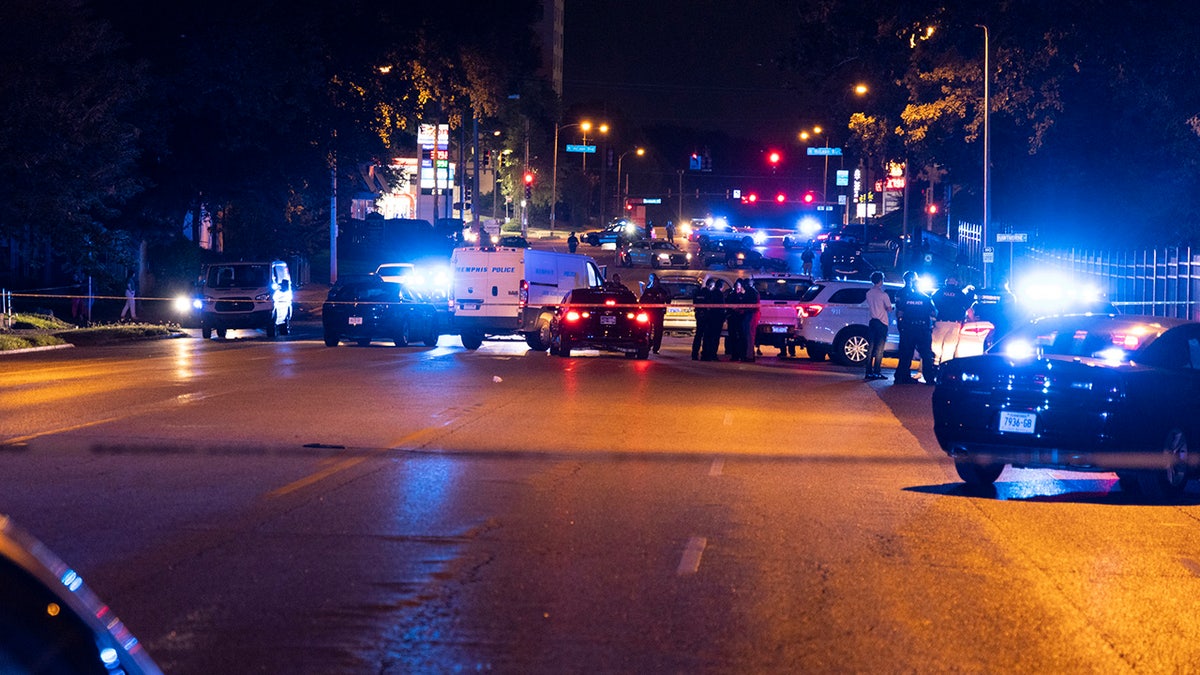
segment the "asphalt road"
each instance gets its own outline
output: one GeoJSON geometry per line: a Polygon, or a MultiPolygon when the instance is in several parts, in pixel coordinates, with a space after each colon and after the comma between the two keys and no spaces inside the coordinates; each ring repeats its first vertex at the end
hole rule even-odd
{"type": "Polygon", "coordinates": [[[568,360],[527,351],[523,342],[493,343],[472,354],[446,336],[438,347],[323,347],[315,325],[301,325],[293,336],[273,342],[247,331],[226,342],[192,338],[4,357],[0,366],[0,508],[72,563],[171,673],[652,672],[861,672],[865,671],[1182,672],[1200,662],[1195,616],[1200,608],[1200,494],[1178,507],[1140,505],[1120,492],[1112,475],[1007,470],[992,496],[966,493],[932,437],[928,387],[864,383],[859,373],[830,364],[765,357],[752,364],[692,362],[685,341],[668,338],[664,352],[644,362],[591,352],[568,360]]]}

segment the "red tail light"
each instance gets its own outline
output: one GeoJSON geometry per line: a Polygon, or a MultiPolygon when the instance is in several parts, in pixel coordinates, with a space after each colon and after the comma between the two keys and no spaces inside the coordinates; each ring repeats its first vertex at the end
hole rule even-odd
{"type": "Polygon", "coordinates": [[[610,298],[605,300],[605,305],[608,306],[614,306],[617,304],[615,299],[610,298]]]}
{"type": "Polygon", "coordinates": [[[636,321],[641,324],[649,323],[649,315],[645,312],[639,312],[636,316],[636,321]]]}
{"type": "Polygon", "coordinates": [[[522,279],[519,286],[519,304],[518,311],[522,312],[525,308],[528,302],[529,294],[529,285],[527,280],[522,279]]]}
{"type": "Polygon", "coordinates": [[[802,304],[797,307],[798,318],[809,318],[816,317],[824,308],[824,306],[816,303],[808,303],[806,304],[802,304]]]}
{"type": "Polygon", "coordinates": [[[574,310],[568,310],[565,315],[565,320],[568,322],[575,322],[579,320],[581,315],[578,311],[574,310]]]}
{"type": "Polygon", "coordinates": [[[991,323],[985,322],[969,322],[963,324],[960,329],[960,334],[967,336],[978,336],[985,335],[995,328],[991,323]]]}

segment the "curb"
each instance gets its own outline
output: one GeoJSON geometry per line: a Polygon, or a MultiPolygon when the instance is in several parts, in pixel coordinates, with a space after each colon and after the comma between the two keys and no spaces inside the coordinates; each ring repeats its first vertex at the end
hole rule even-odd
{"type": "Polygon", "coordinates": [[[0,357],[8,355],[30,353],[55,350],[69,348],[73,348],[74,344],[66,343],[68,344],[56,345],[51,345],[8,350],[0,350],[0,357]]]}

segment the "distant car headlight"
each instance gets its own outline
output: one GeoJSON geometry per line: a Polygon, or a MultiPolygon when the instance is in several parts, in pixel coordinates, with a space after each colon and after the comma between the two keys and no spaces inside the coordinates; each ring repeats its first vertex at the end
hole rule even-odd
{"type": "Polygon", "coordinates": [[[181,295],[174,298],[172,304],[173,308],[176,313],[185,314],[190,312],[194,308],[199,310],[202,306],[200,299],[194,299],[188,296],[181,295]]]}

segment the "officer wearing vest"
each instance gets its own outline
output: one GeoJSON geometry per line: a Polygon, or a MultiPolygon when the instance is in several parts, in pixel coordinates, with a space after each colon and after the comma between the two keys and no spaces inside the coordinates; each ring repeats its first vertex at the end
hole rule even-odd
{"type": "Polygon", "coordinates": [[[926,385],[934,385],[936,380],[936,368],[931,344],[932,340],[932,328],[935,315],[935,308],[930,297],[917,288],[917,275],[911,271],[906,271],[903,276],[905,287],[897,298],[896,311],[899,335],[899,359],[894,378],[894,384],[903,384],[916,382],[911,373],[912,361],[915,349],[921,360],[921,371],[926,385]]]}
{"type": "Polygon", "coordinates": [[[961,288],[957,277],[952,274],[947,277],[943,286],[932,297],[936,312],[936,321],[933,328],[932,345],[935,357],[934,364],[940,366],[943,362],[954,358],[960,337],[962,324],[967,320],[969,312],[975,301],[974,293],[968,289],[961,288]]]}

